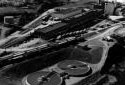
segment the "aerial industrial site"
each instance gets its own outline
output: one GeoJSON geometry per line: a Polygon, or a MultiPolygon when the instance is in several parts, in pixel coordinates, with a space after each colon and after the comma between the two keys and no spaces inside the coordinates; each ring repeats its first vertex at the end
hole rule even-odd
{"type": "Polygon", "coordinates": [[[0,85],[125,85],[125,0],[0,0],[0,61],[0,85]]]}

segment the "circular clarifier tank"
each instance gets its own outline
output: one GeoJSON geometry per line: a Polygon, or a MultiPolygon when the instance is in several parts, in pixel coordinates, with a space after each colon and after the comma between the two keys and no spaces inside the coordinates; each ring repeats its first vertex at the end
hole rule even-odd
{"type": "Polygon", "coordinates": [[[77,77],[81,77],[89,75],[90,72],[91,74],[90,70],[91,72],[91,69],[88,64],[77,60],[66,60],[59,62],[57,65],[57,67],[64,71],[66,73],[70,76],[77,77]]]}
{"type": "Polygon", "coordinates": [[[24,80],[25,84],[23,85],[62,85],[63,81],[62,83],[62,77],[61,79],[60,75],[55,72],[50,72],[43,71],[39,72],[35,72],[26,76],[25,78],[25,82],[24,80]]]}

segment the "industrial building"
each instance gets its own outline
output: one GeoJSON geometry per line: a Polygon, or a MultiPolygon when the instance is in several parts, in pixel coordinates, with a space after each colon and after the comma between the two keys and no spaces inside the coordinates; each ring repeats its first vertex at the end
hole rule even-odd
{"type": "Polygon", "coordinates": [[[63,0],[42,0],[44,1],[38,0],[0,0],[0,61],[0,85],[124,85],[125,71],[125,29],[124,31],[125,25],[125,4],[124,0],[63,0]]]}

